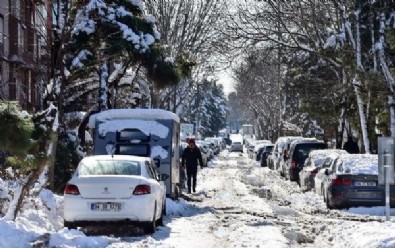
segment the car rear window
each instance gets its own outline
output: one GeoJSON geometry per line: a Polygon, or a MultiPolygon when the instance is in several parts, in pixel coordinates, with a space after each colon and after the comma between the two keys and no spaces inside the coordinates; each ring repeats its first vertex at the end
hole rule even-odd
{"type": "Polygon", "coordinates": [[[110,160],[91,160],[88,162],[80,162],[78,173],[83,176],[90,175],[141,175],[140,162],[136,161],[132,161],[110,160]]]}
{"type": "Polygon", "coordinates": [[[294,159],[299,163],[303,164],[304,162],[307,158],[310,152],[310,151],[318,149],[324,149],[327,147],[325,143],[309,143],[305,144],[298,144],[295,148],[293,154],[293,159],[294,159]]]}

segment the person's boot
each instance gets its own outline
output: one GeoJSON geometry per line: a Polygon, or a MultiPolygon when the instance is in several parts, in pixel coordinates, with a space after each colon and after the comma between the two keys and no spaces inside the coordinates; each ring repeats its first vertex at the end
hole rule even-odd
{"type": "Polygon", "coordinates": [[[192,189],[188,188],[188,194],[191,194],[191,190],[192,189]]]}
{"type": "Polygon", "coordinates": [[[195,187],[194,189],[193,187],[193,193],[197,192],[196,191],[195,187]]]}

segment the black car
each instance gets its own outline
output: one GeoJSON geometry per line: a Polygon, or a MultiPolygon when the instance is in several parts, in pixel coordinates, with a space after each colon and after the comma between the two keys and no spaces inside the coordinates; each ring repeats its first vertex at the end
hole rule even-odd
{"type": "Polygon", "coordinates": [[[286,178],[292,181],[299,182],[299,173],[302,169],[304,163],[308,156],[310,151],[320,149],[327,149],[327,145],[325,142],[312,138],[304,138],[295,141],[291,143],[289,151],[285,159],[286,159],[283,168],[283,173],[286,178]]]}
{"type": "MultiPolygon", "coordinates": [[[[324,201],[329,209],[338,208],[344,208],[365,206],[369,207],[376,206],[385,206],[385,192],[384,185],[379,185],[378,180],[378,155],[368,154],[342,154],[335,160],[333,162],[330,167],[325,169],[325,173],[326,177],[324,178],[323,193],[324,201]]],[[[390,204],[392,208],[395,205],[394,194],[394,188],[392,184],[390,187],[390,204]]]]}
{"type": "Polygon", "coordinates": [[[257,156],[257,160],[261,162],[260,163],[261,167],[263,167],[267,166],[267,157],[272,153],[274,145],[273,144],[269,144],[267,145],[266,145],[260,149],[259,150],[257,156]]]}

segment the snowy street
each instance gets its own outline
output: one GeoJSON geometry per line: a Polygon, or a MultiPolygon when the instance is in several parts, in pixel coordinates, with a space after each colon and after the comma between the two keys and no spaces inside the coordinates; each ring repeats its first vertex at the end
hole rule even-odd
{"type": "MultiPolygon", "coordinates": [[[[182,210],[171,213],[171,215],[187,215],[170,221],[167,225],[172,230],[169,236],[162,244],[177,247],[217,247],[220,243],[222,247],[366,247],[379,247],[385,244],[390,246],[394,245],[394,235],[387,235],[394,228],[393,224],[384,222],[384,208],[380,207],[372,208],[356,208],[348,210],[327,210],[321,197],[311,192],[302,193],[296,183],[283,180],[277,173],[265,168],[261,168],[255,164],[243,154],[224,151],[209,167],[200,171],[198,193],[192,198],[201,199],[203,202],[191,202],[182,210]],[[369,239],[364,236],[368,233],[370,237],[376,231],[378,236],[369,239]]],[[[162,230],[155,235],[163,235],[162,230]]]]}
{"type": "Polygon", "coordinates": [[[284,180],[279,174],[265,167],[258,166],[243,153],[230,153],[226,149],[206,167],[198,171],[197,193],[185,196],[178,201],[167,200],[167,213],[164,227],[158,227],[154,235],[146,235],[138,228],[117,226],[108,228],[94,227],[81,230],[70,230],[63,227],[63,196],[57,196],[48,191],[41,193],[39,198],[33,198],[26,200],[24,209],[15,222],[0,220],[0,247],[154,247],[202,247],[206,248],[217,247],[395,247],[395,228],[394,221],[395,209],[391,209],[391,221],[385,222],[384,207],[364,208],[352,208],[348,210],[327,210],[321,197],[311,192],[302,193],[296,183],[284,180]]]}

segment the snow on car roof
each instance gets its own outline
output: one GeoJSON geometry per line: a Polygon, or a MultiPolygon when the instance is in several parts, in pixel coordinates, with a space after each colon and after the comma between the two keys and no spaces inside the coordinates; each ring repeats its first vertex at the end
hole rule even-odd
{"type": "Polygon", "coordinates": [[[257,151],[261,148],[268,146],[274,146],[274,144],[268,142],[265,142],[257,144],[254,148],[254,151],[257,151]]]}
{"type": "Polygon", "coordinates": [[[336,158],[337,157],[341,154],[348,154],[345,150],[337,149],[316,149],[318,150],[314,150],[310,151],[309,156],[312,160],[313,161],[315,166],[317,167],[321,167],[323,162],[324,162],[327,157],[332,157],[336,158]]]}
{"type": "Polygon", "coordinates": [[[115,155],[94,155],[83,158],[84,161],[95,160],[131,160],[141,162],[143,162],[147,160],[149,160],[152,158],[139,156],[131,155],[121,155],[117,154],[115,155]]]}
{"type": "Polygon", "coordinates": [[[181,119],[177,115],[171,112],[161,109],[109,109],[90,116],[88,124],[89,128],[95,128],[96,121],[102,121],[111,120],[118,119],[116,120],[123,119],[129,119],[152,120],[169,120],[167,119],[173,120],[179,123],[181,119]]]}
{"type": "Polygon", "coordinates": [[[310,157],[324,157],[335,156],[339,156],[341,154],[348,154],[347,151],[340,149],[318,149],[316,150],[312,150],[309,154],[310,157]]]}
{"type": "Polygon", "coordinates": [[[111,120],[101,123],[98,127],[98,132],[101,136],[105,136],[107,132],[114,132],[123,130],[129,128],[134,127],[132,128],[137,128],[146,135],[150,135],[152,134],[157,136],[161,138],[166,138],[169,133],[169,128],[156,121],[145,120],[127,119],[121,120],[115,119],[117,120],[111,120]]]}
{"type": "Polygon", "coordinates": [[[372,154],[344,154],[340,156],[344,170],[343,170],[345,174],[361,174],[374,175],[378,175],[378,155],[372,154]],[[349,170],[351,172],[348,172],[348,168],[349,170]]]}

